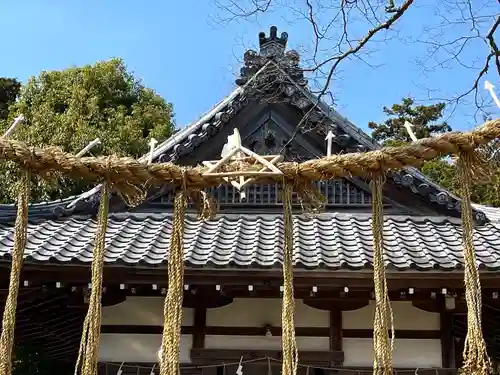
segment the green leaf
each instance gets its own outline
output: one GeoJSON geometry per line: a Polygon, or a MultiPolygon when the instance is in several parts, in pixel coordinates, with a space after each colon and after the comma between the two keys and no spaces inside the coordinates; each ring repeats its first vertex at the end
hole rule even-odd
{"type": "MultiPolygon", "coordinates": [[[[16,115],[23,114],[27,120],[12,136],[34,146],[57,146],[68,152],[76,153],[97,137],[101,139],[101,145],[92,149],[90,154],[95,156],[112,154],[137,158],[148,152],[151,136],[160,142],[171,136],[175,130],[173,118],[173,107],[151,89],[144,87],[138,79],[128,72],[121,59],[114,59],[82,67],[75,67],[60,71],[43,72],[37,77],[32,77],[22,89],[18,101],[9,105],[9,114],[7,120],[0,124],[4,131],[16,115]]],[[[31,197],[31,201],[54,200],[82,193],[91,187],[87,182],[56,176],[52,181],[46,181],[36,178],[31,197]]],[[[14,202],[16,195],[17,167],[8,162],[0,166],[0,172],[3,177],[0,182],[0,202],[14,202]]]]}

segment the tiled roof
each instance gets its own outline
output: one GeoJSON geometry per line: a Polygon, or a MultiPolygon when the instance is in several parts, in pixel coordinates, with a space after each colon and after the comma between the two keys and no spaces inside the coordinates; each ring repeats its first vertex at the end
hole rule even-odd
{"type": "MultiPolygon", "coordinates": [[[[177,162],[211,140],[239,113],[254,102],[245,85],[235,88],[230,94],[197,120],[193,122],[156,147],[152,157],[155,162],[177,162]]],[[[374,150],[380,147],[376,142],[361,129],[341,115],[324,101],[313,94],[307,86],[299,85],[275,60],[270,60],[252,75],[253,79],[265,74],[266,69],[275,68],[282,72],[289,85],[296,87],[297,95],[302,100],[295,102],[289,97],[281,98],[291,106],[310,115],[309,110],[310,106],[314,106],[317,119],[329,118],[331,127],[341,134],[348,135],[367,150],[374,150]],[[301,108],[300,101],[307,107],[301,108]]],[[[443,206],[453,214],[457,215],[460,211],[460,202],[459,198],[435,183],[415,168],[409,166],[398,172],[391,172],[391,179],[394,183],[410,190],[414,193],[427,198],[431,203],[443,206]]],[[[98,193],[100,186],[94,188],[84,193],[65,206],[67,212],[72,213],[72,207],[79,201],[85,201],[94,197],[98,193]]],[[[477,220],[485,220],[485,214],[481,211],[474,211],[477,220]]],[[[138,160],[146,160],[148,153],[138,160]]],[[[273,97],[277,94],[272,89],[273,97]]]]}
{"type": "Polygon", "coordinates": [[[500,223],[500,208],[477,204],[473,204],[472,206],[474,210],[482,212],[489,221],[493,222],[500,223]]]}
{"type": "MultiPolygon", "coordinates": [[[[30,203],[28,207],[28,213],[30,218],[39,217],[45,217],[50,216],[54,217],[59,216],[59,211],[63,211],[64,207],[73,201],[78,197],[75,196],[70,196],[70,197],[58,200],[52,201],[45,201],[33,203],[30,203]]],[[[17,213],[17,204],[0,204],[0,220],[4,220],[8,221],[13,219],[17,213]]]]}
{"type": "MultiPolygon", "coordinates": [[[[223,215],[211,221],[201,222],[190,216],[185,220],[185,255],[187,266],[237,267],[275,267],[280,265],[283,242],[283,220],[280,214],[262,215],[223,215]]],[[[371,219],[369,215],[323,214],[314,217],[298,216],[294,217],[294,258],[296,266],[301,268],[360,269],[370,267],[372,259],[371,219]]],[[[413,268],[423,270],[439,269],[450,270],[460,268],[463,263],[461,247],[461,232],[458,220],[443,218],[387,216],[385,220],[385,245],[388,266],[398,270],[413,268]]],[[[137,213],[110,216],[105,259],[107,263],[158,265],[166,261],[172,224],[172,214],[153,214],[137,213]]],[[[54,220],[38,220],[30,222],[26,255],[28,260],[46,262],[91,262],[92,246],[96,223],[93,218],[74,217],[54,220]]],[[[476,228],[475,239],[478,262],[483,269],[492,270],[500,269],[500,226],[488,223],[476,228]]],[[[13,244],[13,224],[0,223],[0,257],[8,257],[13,244]]]]}

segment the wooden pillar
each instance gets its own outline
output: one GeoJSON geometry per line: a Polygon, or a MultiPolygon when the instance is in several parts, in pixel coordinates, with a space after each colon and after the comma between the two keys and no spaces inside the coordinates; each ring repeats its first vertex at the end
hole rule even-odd
{"type": "Polygon", "coordinates": [[[338,309],[330,310],[330,351],[342,351],[342,311],[338,309]]]}
{"type": "Polygon", "coordinates": [[[454,353],[454,340],[452,332],[452,321],[453,317],[451,312],[447,311],[440,311],[440,327],[441,337],[442,367],[445,368],[451,368],[455,367],[454,353]]]}
{"type": "Polygon", "coordinates": [[[197,349],[201,349],[205,347],[206,322],[207,310],[205,306],[197,305],[194,309],[194,322],[192,342],[192,348],[197,349]]]}
{"type": "MultiPolygon", "coordinates": [[[[342,310],[335,308],[334,310],[330,310],[329,319],[330,326],[329,339],[330,339],[329,346],[329,351],[342,351],[342,310]]],[[[331,375],[335,373],[331,371],[322,371],[322,373],[313,375],[331,375]]],[[[330,367],[338,367],[338,363],[330,363],[330,367]]]]}
{"type": "MultiPolygon", "coordinates": [[[[204,304],[195,304],[194,311],[193,327],[192,340],[192,349],[203,349],[205,346],[206,324],[206,320],[207,310],[204,304]]],[[[203,370],[195,368],[187,369],[182,369],[181,367],[180,375],[203,375],[203,370]]]]}

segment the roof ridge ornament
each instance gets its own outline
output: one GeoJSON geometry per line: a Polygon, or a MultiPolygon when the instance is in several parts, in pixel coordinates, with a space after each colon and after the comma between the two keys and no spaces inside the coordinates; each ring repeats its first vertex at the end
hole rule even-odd
{"type": "Polygon", "coordinates": [[[269,37],[266,37],[265,32],[259,32],[259,39],[260,55],[267,58],[278,56],[283,56],[285,50],[287,45],[288,38],[288,34],[284,31],[279,38],[277,35],[277,26],[271,26],[270,29],[269,37]]]}
{"type": "Polygon", "coordinates": [[[228,141],[224,146],[221,153],[222,159],[214,161],[203,161],[203,165],[209,168],[203,175],[209,177],[221,177],[237,189],[240,190],[245,186],[255,180],[255,177],[270,176],[280,176],[284,174],[274,165],[282,160],[282,155],[271,155],[261,156],[243,146],[238,129],[235,128],[233,134],[228,137],[228,141]],[[240,166],[238,171],[224,171],[223,165],[235,162],[237,162],[240,166]],[[262,168],[256,170],[255,165],[261,164],[262,168]],[[248,166],[252,167],[247,169],[248,166]]]}
{"type": "Polygon", "coordinates": [[[300,85],[305,86],[307,83],[302,70],[299,66],[300,56],[298,52],[294,50],[285,51],[287,46],[288,38],[288,33],[284,32],[278,38],[276,26],[271,26],[268,38],[264,32],[259,32],[259,52],[251,49],[247,50],[244,54],[244,66],[240,70],[240,75],[236,80],[237,85],[242,86],[246,84],[248,80],[260,70],[269,60],[273,60],[277,64],[292,78],[300,85]]]}

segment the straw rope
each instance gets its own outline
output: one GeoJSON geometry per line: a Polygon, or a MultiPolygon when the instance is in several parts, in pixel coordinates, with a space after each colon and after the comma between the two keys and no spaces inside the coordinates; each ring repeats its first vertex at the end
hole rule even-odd
{"type": "Polygon", "coordinates": [[[160,375],[178,375],[179,371],[179,363],[180,339],[182,319],[183,286],[184,266],[183,238],[184,236],[184,221],[185,209],[187,205],[187,195],[186,186],[184,183],[181,190],[176,193],[174,203],[174,209],[173,226],[170,241],[170,247],[168,263],[168,289],[164,304],[164,329],[163,333],[159,359],[160,371],[160,375]]]}
{"type": "Polygon", "coordinates": [[[294,322],[295,316],[295,303],[293,279],[293,228],[292,201],[293,185],[285,181],[284,186],[283,208],[284,210],[284,237],[283,260],[283,286],[282,317],[282,348],[283,352],[282,375],[296,375],[298,363],[298,354],[295,333],[295,327],[294,322]]]}
{"type": "Polygon", "coordinates": [[[376,174],[373,179],[371,184],[372,190],[372,222],[373,244],[374,249],[373,254],[374,283],[375,295],[375,303],[373,348],[374,352],[373,375],[389,375],[393,373],[392,364],[392,357],[394,334],[393,313],[389,298],[387,283],[385,272],[383,241],[383,192],[384,176],[381,174],[376,174]],[[392,337],[389,339],[389,328],[391,329],[392,337]]]}
{"type": "MultiPolygon", "coordinates": [[[[63,174],[92,181],[100,181],[104,178],[125,195],[132,189],[132,194],[137,194],[137,187],[150,186],[162,186],[169,183],[181,184],[185,175],[187,187],[210,187],[223,183],[223,178],[202,176],[208,168],[196,167],[185,170],[181,167],[170,163],[159,164],[155,163],[147,165],[131,158],[120,158],[113,156],[79,158],[55,148],[34,148],[18,141],[2,138],[0,142],[0,159],[14,161],[24,168],[42,175],[57,171],[63,174]]],[[[404,146],[384,148],[371,152],[334,155],[320,159],[306,161],[297,165],[293,163],[280,163],[276,165],[288,180],[300,179],[319,180],[353,176],[365,177],[376,171],[383,165],[382,170],[400,169],[406,166],[419,166],[425,161],[451,154],[457,154],[463,150],[472,150],[500,136],[500,118],[487,122],[477,130],[462,133],[452,132],[418,141],[404,146]]],[[[238,166],[233,163],[224,166],[226,171],[239,171],[238,166]]],[[[248,169],[254,171],[262,168],[255,164],[248,169]]]]}
{"type": "Polygon", "coordinates": [[[100,338],[101,320],[101,313],[102,309],[101,302],[102,292],[103,272],[105,245],[105,237],[107,226],[109,203],[109,187],[107,183],[103,183],[101,190],[101,198],[97,220],[97,228],[93,252],[93,258],[91,268],[91,292],[87,314],[84,321],[81,340],[77,362],[75,368],[75,375],[78,374],[81,364],[81,375],[97,375],[98,371],[98,362],[100,338]]]}
{"type": "MultiPolygon", "coordinates": [[[[189,196],[201,206],[203,217],[211,217],[213,205],[199,188],[217,185],[223,181],[221,177],[205,177],[205,167],[184,168],[170,163],[145,165],[134,159],[111,156],[95,158],[79,158],[55,148],[31,148],[21,142],[0,137],[0,159],[14,161],[27,171],[23,175],[18,202],[10,286],[3,319],[3,327],[0,339],[0,375],[10,375],[20,271],[26,239],[27,213],[30,172],[43,176],[55,172],[92,181],[103,181],[92,267],[92,287],[87,315],[84,322],[82,337],[75,373],[81,368],[81,375],[97,375],[101,314],[102,277],[109,199],[109,188],[113,188],[128,201],[137,203],[137,198],[143,195],[144,188],[155,185],[176,184],[182,188],[176,193],[174,208],[174,227],[172,231],[168,267],[168,290],[164,306],[164,329],[160,354],[160,375],[179,375],[179,350],[182,313],[184,257],[183,250],[184,215],[189,196]]],[[[283,270],[284,286],[282,315],[283,375],[296,375],[298,363],[294,324],[293,251],[292,190],[300,182],[354,176],[368,177],[376,173],[372,183],[373,205],[374,276],[376,307],[374,322],[374,375],[389,375],[392,371],[392,342],[389,338],[389,324],[394,336],[393,320],[385,275],[383,247],[382,176],[385,171],[410,166],[420,166],[424,161],[450,154],[460,154],[459,167],[462,185],[462,210],[466,297],[468,309],[468,329],[465,347],[463,372],[474,375],[484,375],[490,371],[490,365],[481,331],[481,289],[474,251],[472,212],[470,194],[474,158],[472,150],[500,136],[500,119],[486,122],[480,129],[467,133],[449,133],[431,138],[423,139],[406,146],[385,148],[371,152],[337,155],[301,163],[281,163],[277,165],[284,175],[284,209],[285,237],[283,255],[283,270]]],[[[305,202],[315,208],[322,205],[314,191],[308,191],[304,188],[297,191],[305,202]]],[[[225,171],[240,171],[242,162],[225,165],[225,171]]],[[[257,171],[261,166],[242,163],[247,171],[257,171]]]]}
{"type": "Polygon", "coordinates": [[[17,202],[17,215],[15,223],[14,242],[8,295],[5,303],[0,340],[0,375],[11,375],[12,355],[14,344],[15,334],[16,318],[17,302],[20,284],[20,278],[27,236],[28,207],[28,203],[30,192],[30,173],[26,171],[22,171],[17,202]]]}
{"type": "Polygon", "coordinates": [[[471,194],[471,187],[473,175],[473,168],[476,157],[472,152],[464,152],[459,155],[458,169],[460,181],[462,202],[461,207],[463,232],[464,270],[465,293],[467,308],[467,332],[465,340],[463,356],[464,360],[461,372],[468,375],[485,375],[491,373],[491,363],[487,353],[486,347],[482,332],[482,304],[480,279],[477,265],[473,240],[473,232],[474,226],[472,217],[471,194]]]}

